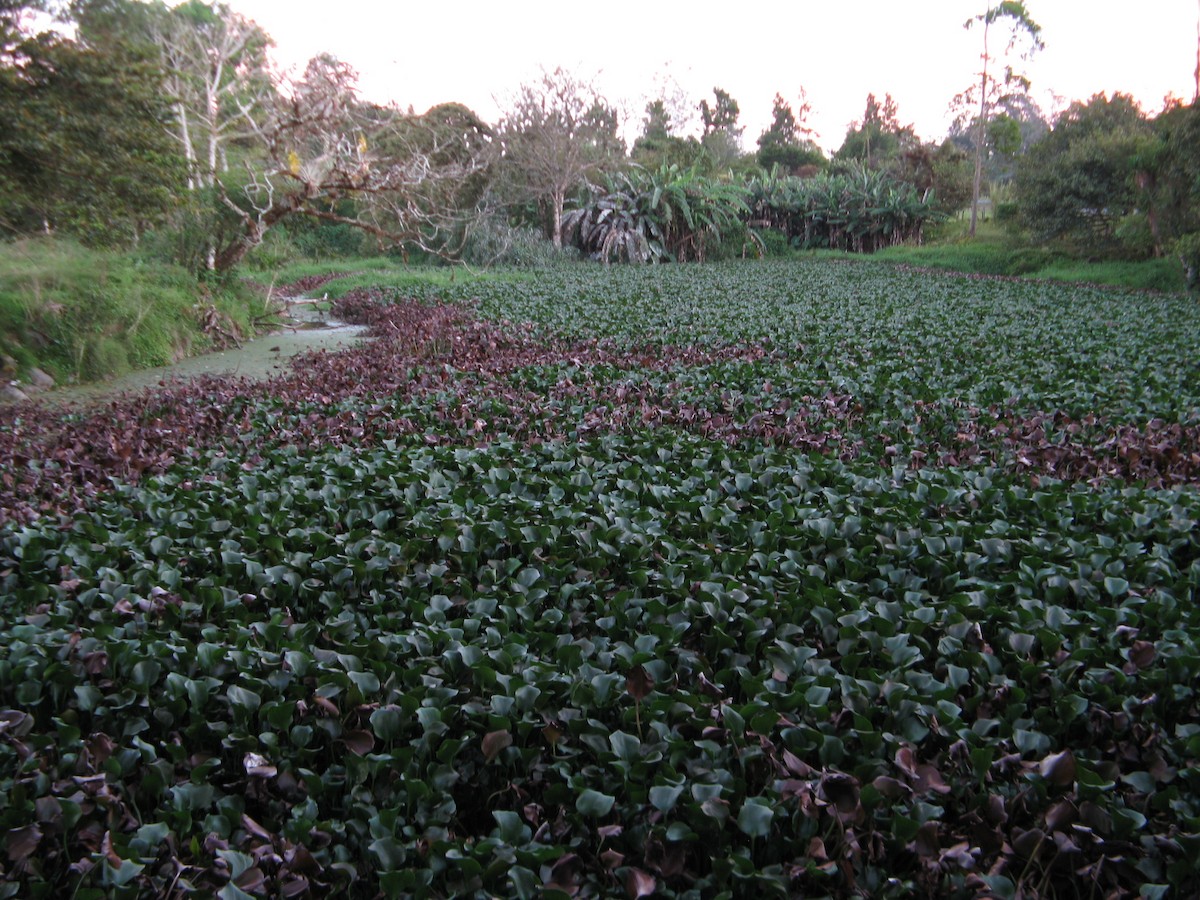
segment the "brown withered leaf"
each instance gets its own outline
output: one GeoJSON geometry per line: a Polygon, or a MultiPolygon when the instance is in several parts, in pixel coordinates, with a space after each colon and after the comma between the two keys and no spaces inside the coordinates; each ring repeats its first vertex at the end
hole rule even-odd
{"type": "Polygon", "coordinates": [[[288,898],[299,897],[309,892],[310,888],[309,880],[304,875],[291,875],[282,880],[280,887],[280,892],[283,897],[288,898]]]}
{"type": "Polygon", "coordinates": [[[859,783],[853,776],[838,772],[827,772],[821,779],[819,786],[820,796],[835,808],[838,819],[844,823],[857,823],[863,821],[865,813],[860,801],[859,783]]]}
{"type": "Polygon", "coordinates": [[[1052,832],[1058,831],[1067,828],[1076,821],[1077,811],[1073,803],[1068,800],[1063,800],[1050,807],[1046,812],[1044,817],[1046,828],[1052,832]]]}
{"type": "Polygon", "coordinates": [[[910,788],[902,783],[898,780],[889,776],[879,776],[872,782],[872,786],[882,795],[887,799],[891,800],[895,800],[911,793],[910,788]]]}
{"type": "Polygon", "coordinates": [[[640,665],[632,668],[626,680],[626,688],[628,692],[635,700],[640,701],[653,691],[655,684],[653,677],[640,665]]]}
{"type": "Polygon", "coordinates": [[[503,750],[512,745],[513,739],[509,730],[498,730],[485,734],[481,743],[486,762],[492,762],[503,750]]]}
{"type": "Polygon", "coordinates": [[[922,764],[917,767],[918,782],[914,786],[919,793],[932,792],[940,794],[949,794],[952,790],[945,782],[940,773],[934,766],[927,764],[922,764]]]}
{"type": "Polygon", "coordinates": [[[627,895],[633,900],[644,897],[651,896],[657,888],[657,881],[652,875],[636,867],[630,867],[626,873],[624,882],[627,895]]]}
{"type": "Polygon", "coordinates": [[[355,730],[344,733],[341,740],[352,753],[359,756],[364,756],[374,750],[375,738],[371,732],[363,730],[355,730]]]}
{"type": "Polygon", "coordinates": [[[1046,840],[1046,834],[1040,829],[1034,828],[1015,834],[1012,841],[1013,848],[1021,857],[1030,858],[1038,854],[1046,840]]]}
{"type": "Polygon", "coordinates": [[[916,777],[917,758],[914,749],[908,745],[904,745],[898,749],[894,757],[894,761],[897,767],[905,774],[911,777],[916,777]]]}
{"type": "Polygon", "coordinates": [[[573,896],[579,892],[579,875],[582,868],[582,862],[576,853],[566,853],[551,865],[550,880],[546,885],[546,889],[556,889],[573,896]]]}
{"type": "Polygon", "coordinates": [[[809,842],[806,853],[807,857],[818,862],[825,862],[829,860],[827,850],[823,840],[819,837],[812,837],[809,842]]]}
{"type": "Polygon", "coordinates": [[[812,775],[813,769],[789,750],[785,749],[782,755],[783,762],[787,769],[799,778],[806,778],[812,775]]]}
{"type": "Polygon", "coordinates": [[[242,826],[251,834],[260,839],[268,842],[272,840],[272,835],[263,826],[247,815],[243,814],[241,818],[242,826]]]}
{"type": "Polygon", "coordinates": [[[244,870],[234,883],[238,888],[247,893],[255,894],[260,892],[266,882],[266,875],[257,865],[244,870]]]}
{"type": "Polygon", "coordinates": [[[723,689],[718,685],[709,680],[703,672],[698,677],[698,683],[701,693],[714,698],[719,699],[724,697],[723,689]]]}
{"type": "Polygon", "coordinates": [[[1157,655],[1155,646],[1152,642],[1143,640],[1136,640],[1130,649],[1129,654],[1129,661],[1139,670],[1147,668],[1153,664],[1157,655]]]}
{"type": "Polygon", "coordinates": [[[1041,776],[1052,784],[1061,787],[1067,787],[1075,781],[1077,767],[1075,758],[1071,750],[1067,749],[1059,753],[1049,755],[1041,761],[1039,768],[1041,776]]]}
{"type": "Polygon", "coordinates": [[[934,821],[928,821],[921,825],[916,834],[912,847],[919,856],[928,858],[938,856],[940,851],[938,822],[934,821]]]}
{"type": "Polygon", "coordinates": [[[35,810],[38,823],[57,824],[62,820],[62,807],[58,798],[51,795],[40,797],[35,801],[35,810]]]}
{"type": "Polygon", "coordinates": [[[271,764],[267,759],[259,754],[253,752],[249,752],[244,755],[243,764],[247,774],[253,777],[268,778],[274,777],[277,773],[277,768],[271,764]]]}
{"type": "Polygon", "coordinates": [[[41,829],[36,825],[28,825],[23,827],[9,830],[6,836],[6,849],[8,857],[11,862],[18,863],[24,860],[36,851],[43,836],[41,829]]]}

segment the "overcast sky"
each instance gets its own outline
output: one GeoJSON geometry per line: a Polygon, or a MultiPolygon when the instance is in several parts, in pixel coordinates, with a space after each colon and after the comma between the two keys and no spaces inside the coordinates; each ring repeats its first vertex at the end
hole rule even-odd
{"type": "MultiPolygon", "coordinates": [[[[739,101],[746,150],[769,123],[776,91],[795,106],[803,88],[813,109],[810,121],[825,149],[837,149],[850,122],[861,117],[867,93],[893,95],[902,121],[927,140],[945,136],[951,117],[946,110],[952,98],[976,79],[981,48],[980,32],[963,30],[963,22],[989,5],[981,0],[877,0],[706,2],[604,0],[600,3],[475,0],[392,0],[227,0],[234,9],[256,21],[276,40],[275,59],[283,66],[299,66],[316,53],[329,52],[358,69],[364,98],[422,110],[439,102],[458,101],[494,122],[515,88],[560,65],[594,82],[633,119],[630,134],[636,134],[646,99],[666,86],[683,91],[692,109],[718,85],[739,101]]],[[[1193,99],[1200,0],[1028,0],[1027,7],[1041,27],[1046,48],[1022,65],[1033,82],[1035,100],[1049,113],[1101,91],[1132,93],[1148,111],[1158,111],[1166,94],[1193,99]]]]}

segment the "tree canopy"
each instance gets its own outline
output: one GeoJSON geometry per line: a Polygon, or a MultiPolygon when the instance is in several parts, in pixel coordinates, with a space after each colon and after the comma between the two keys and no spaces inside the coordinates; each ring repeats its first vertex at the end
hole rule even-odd
{"type": "Polygon", "coordinates": [[[776,165],[794,174],[807,167],[821,167],[825,162],[824,154],[812,139],[813,132],[806,122],[806,118],[812,109],[803,94],[797,114],[783,97],[777,93],[773,101],[772,124],[756,139],[759,149],[756,156],[759,165],[768,171],[776,165]]]}
{"type": "Polygon", "coordinates": [[[618,132],[617,112],[593,85],[562,69],[558,68],[521,87],[499,125],[498,133],[503,149],[503,170],[507,185],[514,198],[533,201],[545,215],[548,233],[556,247],[562,245],[562,215],[567,196],[588,177],[618,166],[626,150],[618,132]]]}
{"type": "Polygon", "coordinates": [[[49,29],[30,35],[21,30],[20,18],[32,5],[9,0],[0,10],[0,227],[10,234],[64,232],[97,244],[117,245],[135,240],[140,233],[163,220],[183,185],[184,167],[167,132],[172,117],[161,70],[145,45],[119,36],[102,45],[81,32],[75,39],[49,29]]]}

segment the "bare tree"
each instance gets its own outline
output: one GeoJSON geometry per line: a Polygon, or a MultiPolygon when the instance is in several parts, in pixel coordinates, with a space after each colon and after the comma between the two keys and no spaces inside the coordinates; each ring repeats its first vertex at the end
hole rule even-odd
{"type": "Polygon", "coordinates": [[[590,175],[614,164],[624,153],[624,145],[618,135],[618,120],[615,110],[593,86],[558,68],[551,73],[544,72],[538,82],[521,86],[499,128],[504,154],[504,166],[510,188],[520,197],[534,200],[548,213],[550,237],[556,247],[562,247],[562,213],[567,196],[590,175]]]}
{"type": "Polygon", "coordinates": [[[466,109],[439,107],[424,116],[401,113],[393,108],[364,105],[356,100],[354,70],[329,55],[311,60],[302,78],[277,95],[253,129],[266,163],[246,161],[246,184],[237,191],[216,180],[223,204],[237,216],[241,228],[216,254],[215,269],[229,270],[260,242],[271,227],[289,215],[306,215],[363,229],[390,244],[414,244],[443,255],[453,255],[456,248],[445,239],[448,234],[465,235],[481,210],[464,198],[464,185],[477,185],[472,197],[483,197],[496,149],[489,129],[466,109]],[[345,198],[355,200],[353,214],[338,210],[334,205],[345,198]]]}
{"type": "Polygon", "coordinates": [[[247,126],[273,91],[265,54],[272,41],[257,24],[222,5],[210,5],[198,0],[191,0],[174,8],[160,7],[151,25],[151,38],[159,48],[176,112],[176,133],[191,170],[189,177],[190,187],[215,187],[218,171],[226,166],[225,143],[249,132],[247,126]]]}

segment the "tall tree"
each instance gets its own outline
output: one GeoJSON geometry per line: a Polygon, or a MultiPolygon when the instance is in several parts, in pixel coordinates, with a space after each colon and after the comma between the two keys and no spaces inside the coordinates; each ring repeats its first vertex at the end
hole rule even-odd
{"type": "Polygon", "coordinates": [[[1075,102],[1056,119],[1053,130],[1022,157],[1015,182],[1017,204],[1022,220],[1039,240],[1058,239],[1070,248],[1086,254],[1121,252],[1122,248],[1118,228],[1145,200],[1138,188],[1139,157],[1145,153],[1153,130],[1134,99],[1119,93],[1110,98],[1100,93],[1085,103],[1075,102]]]}
{"type": "Polygon", "coordinates": [[[682,137],[677,134],[678,122],[672,108],[664,98],[647,101],[642,132],[635,141],[630,153],[632,161],[650,171],[673,165],[685,170],[696,167],[699,163],[709,161],[704,149],[694,137],[682,137]]]}
{"type": "MultiPolygon", "coordinates": [[[[1036,103],[1028,93],[1019,89],[993,91],[993,99],[989,102],[990,118],[984,134],[985,144],[982,149],[983,163],[983,183],[1007,183],[1014,177],[1020,155],[1027,151],[1050,130],[1050,124],[1036,103]]],[[[949,129],[949,138],[960,148],[969,154],[973,165],[978,137],[978,106],[975,95],[978,85],[957,96],[951,104],[951,109],[957,113],[949,129]]]]}
{"type": "Polygon", "coordinates": [[[160,68],[145,46],[131,40],[93,41],[82,27],[70,38],[69,30],[26,33],[24,24],[34,5],[6,0],[0,8],[0,226],[11,233],[65,232],[92,244],[129,245],[148,227],[162,220],[182,182],[183,168],[166,131],[171,119],[160,68]]]}
{"type": "Polygon", "coordinates": [[[883,168],[896,160],[901,152],[917,142],[913,127],[900,125],[897,103],[888,93],[881,103],[872,92],[867,97],[862,119],[851,124],[842,145],[835,154],[837,160],[856,160],[873,169],[883,168]]]}
{"type": "Polygon", "coordinates": [[[272,40],[257,24],[222,4],[213,5],[199,0],[189,0],[171,9],[160,5],[151,25],[151,35],[160,52],[165,70],[169,73],[168,87],[175,104],[177,137],[193,171],[194,185],[215,188],[219,172],[228,166],[226,147],[229,141],[246,134],[272,90],[265,54],[272,40]]]}
{"type": "MultiPolygon", "coordinates": [[[[989,102],[992,86],[999,83],[990,71],[991,64],[995,61],[989,46],[990,33],[993,25],[1008,27],[1008,38],[1004,54],[1011,53],[1022,39],[1028,41],[1026,56],[1044,46],[1040,36],[1041,28],[1031,17],[1023,2],[1006,0],[965,21],[964,26],[968,30],[978,25],[982,31],[981,71],[980,75],[974,175],[973,179],[970,230],[971,236],[975,236],[983,170],[983,155],[989,119],[989,102]]],[[[1028,82],[1007,64],[1003,84],[1021,83],[1027,90],[1028,82]]]]}
{"type": "Polygon", "coordinates": [[[647,102],[645,109],[645,117],[641,136],[651,140],[661,140],[670,136],[673,124],[671,115],[664,100],[660,98],[647,102]]]}
{"type": "Polygon", "coordinates": [[[773,102],[772,123],[757,139],[759,149],[756,155],[759,165],[768,170],[777,165],[793,173],[804,166],[820,165],[825,162],[824,155],[812,139],[813,131],[807,124],[807,118],[812,109],[802,89],[798,111],[794,113],[791,106],[780,94],[776,94],[773,102]]]}
{"type": "Polygon", "coordinates": [[[715,165],[719,168],[725,168],[737,161],[741,154],[741,140],[744,128],[738,126],[740,111],[739,103],[726,91],[719,87],[713,87],[714,103],[710,106],[707,100],[701,100],[699,107],[703,131],[701,142],[712,157],[715,165]]]}
{"type": "Polygon", "coordinates": [[[556,247],[562,247],[562,216],[567,196],[592,175],[616,167],[624,155],[624,145],[618,134],[618,120],[615,110],[593,85],[557,67],[553,72],[543,72],[539,80],[521,87],[498,127],[503,149],[503,164],[508,186],[518,199],[533,200],[546,214],[548,235],[556,247]]]}

